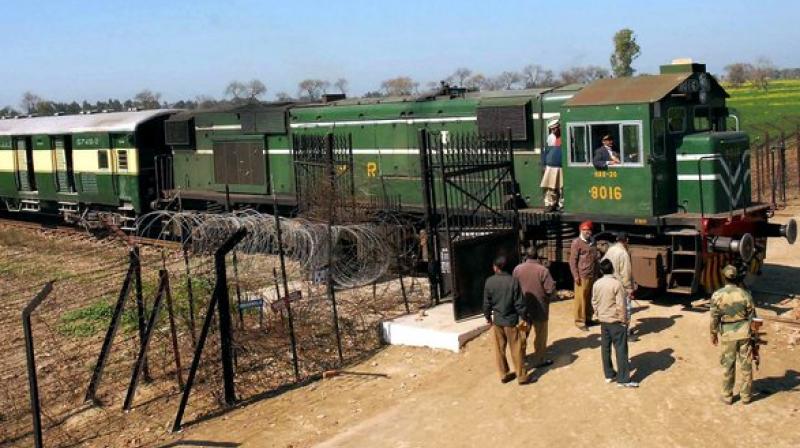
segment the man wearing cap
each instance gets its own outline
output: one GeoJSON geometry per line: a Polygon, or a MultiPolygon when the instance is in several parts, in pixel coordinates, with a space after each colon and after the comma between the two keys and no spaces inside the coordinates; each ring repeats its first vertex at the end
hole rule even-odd
{"type": "Polygon", "coordinates": [[[593,222],[585,221],[579,225],[580,234],[571,244],[569,260],[570,269],[575,282],[574,297],[574,314],[575,326],[584,331],[588,331],[588,327],[592,315],[591,306],[591,298],[592,288],[598,268],[598,254],[592,234],[593,222]]]}
{"type": "Polygon", "coordinates": [[[594,151],[593,164],[597,170],[606,170],[609,166],[618,164],[621,162],[613,149],[613,139],[611,135],[604,135],[602,138],[602,145],[594,151]]]}
{"type": "Polygon", "coordinates": [[[751,295],[744,289],[736,285],[738,274],[736,267],[726,264],[722,272],[726,284],[712,295],[710,303],[711,328],[711,343],[716,346],[721,341],[722,349],[720,362],[724,369],[721,400],[727,404],[733,404],[733,389],[735,382],[735,367],[738,360],[741,377],[740,398],[743,404],[749,404],[752,399],[752,364],[753,354],[750,342],[751,330],[751,322],[756,316],[754,303],[751,295]]]}
{"type": "Polygon", "coordinates": [[[549,134],[546,141],[546,147],[543,153],[543,161],[545,168],[540,185],[544,190],[544,204],[548,211],[552,211],[563,208],[563,189],[562,164],[561,133],[559,119],[553,119],[548,122],[548,128],[549,134]]]}
{"type": "Polygon", "coordinates": [[[554,363],[545,357],[548,332],[549,304],[555,293],[556,285],[548,269],[539,261],[537,246],[530,246],[526,252],[526,260],[515,268],[512,275],[518,280],[528,310],[528,321],[532,323],[534,334],[534,348],[532,366],[537,367],[544,367],[554,363]]]}
{"type": "Polygon", "coordinates": [[[495,342],[495,354],[501,382],[507,383],[515,377],[509,373],[509,367],[506,357],[506,347],[508,346],[516,372],[516,378],[520,385],[528,382],[528,376],[524,361],[526,347],[525,343],[528,327],[526,306],[521,293],[519,282],[505,271],[507,261],[504,256],[498,256],[493,263],[494,275],[486,280],[484,288],[483,311],[487,323],[492,326],[495,342]]]}

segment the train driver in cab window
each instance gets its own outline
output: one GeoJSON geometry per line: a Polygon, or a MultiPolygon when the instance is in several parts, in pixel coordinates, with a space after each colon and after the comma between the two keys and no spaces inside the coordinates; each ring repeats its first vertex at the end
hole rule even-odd
{"type": "Polygon", "coordinates": [[[621,162],[618,155],[613,148],[613,140],[612,136],[607,134],[602,137],[602,146],[599,147],[594,151],[593,162],[594,167],[598,170],[607,170],[609,166],[617,165],[621,162]]]}

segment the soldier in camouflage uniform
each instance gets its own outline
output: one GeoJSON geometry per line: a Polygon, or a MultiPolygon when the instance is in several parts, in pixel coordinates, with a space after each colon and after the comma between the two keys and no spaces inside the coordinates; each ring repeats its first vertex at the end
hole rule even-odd
{"type": "Polygon", "coordinates": [[[743,404],[747,404],[751,402],[752,374],[752,348],[750,342],[750,322],[755,316],[755,306],[751,294],[744,289],[736,285],[738,274],[737,269],[731,265],[726,265],[722,271],[726,284],[711,296],[711,342],[716,346],[718,342],[722,343],[721,365],[724,369],[722,389],[722,401],[728,404],[733,404],[733,389],[735,381],[735,366],[738,359],[741,378],[740,397],[743,404]]]}

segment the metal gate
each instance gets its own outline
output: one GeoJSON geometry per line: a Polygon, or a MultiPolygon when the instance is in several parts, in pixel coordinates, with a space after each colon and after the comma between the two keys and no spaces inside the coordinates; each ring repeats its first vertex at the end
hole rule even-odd
{"type": "Polygon", "coordinates": [[[332,207],[337,208],[343,205],[351,205],[354,198],[353,162],[352,139],[351,135],[335,135],[331,133],[320,135],[295,135],[292,139],[292,151],[296,196],[299,211],[308,214],[317,209],[322,210],[332,207]]]}
{"type": "Polygon", "coordinates": [[[429,274],[435,299],[452,292],[455,319],[460,320],[477,315],[481,311],[483,283],[492,273],[492,261],[498,255],[506,255],[512,264],[518,257],[519,218],[517,206],[519,198],[513,163],[513,151],[511,129],[504,135],[454,134],[421,130],[419,135],[421,172],[426,221],[426,246],[429,257],[429,274]]]}

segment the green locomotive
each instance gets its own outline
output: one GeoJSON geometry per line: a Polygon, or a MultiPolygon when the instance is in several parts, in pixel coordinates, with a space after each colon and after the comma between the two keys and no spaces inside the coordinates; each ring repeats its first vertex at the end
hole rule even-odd
{"type": "Polygon", "coordinates": [[[219,210],[223,204],[271,209],[274,200],[286,208],[297,206],[294,143],[303,137],[332,132],[350,138],[353,189],[358,199],[397,197],[406,210],[422,210],[425,205],[422,168],[420,162],[420,130],[443,142],[465,134],[508,133],[516,179],[514,202],[518,205],[525,239],[547,242],[547,258],[559,264],[568,256],[568,238],[581,220],[592,219],[604,232],[627,231],[631,236],[636,280],[642,286],[689,294],[715,289],[721,281],[720,269],[727,261],[746,259],[755,273],[765,257],[767,237],[784,236],[793,242],[797,234],[795,221],[783,226],[768,223],[770,205],[751,203],[748,135],[738,131],[738,120],[726,106],[727,94],[701,63],[664,65],[659,75],[599,80],[587,86],[573,85],[549,89],[485,92],[473,92],[446,86],[436,92],[415,97],[348,99],[333,94],[320,103],[270,103],[203,111],[140,111],[136,122],[124,128],[73,129],[56,124],[61,120],[79,120],[79,117],[50,117],[0,121],[0,195],[10,210],[59,210],[67,216],[104,210],[130,211],[133,216],[153,206],[219,210]],[[560,119],[565,203],[560,214],[542,209],[542,149],[546,144],[548,120],[560,119]],[[622,163],[601,171],[593,166],[592,159],[603,135],[613,136],[622,163]],[[58,136],[64,136],[74,151],[93,148],[93,165],[72,164],[74,172],[60,166],[58,136]],[[121,181],[119,145],[127,145],[136,170],[130,184],[121,181]],[[99,167],[104,149],[107,154],[108,175],[99,167]],[[25,183],[25,172],[37,182],[36,189],[25,183]],[[153,127],[164,129],[159,138],[151,136],[153,127]],[[34,158],[27,157],[35,142],[34,158]],[[86,132],[97,138],[88,142],[86,132]],[[553,236],[554,224],[560,233],[553,236]]]}

